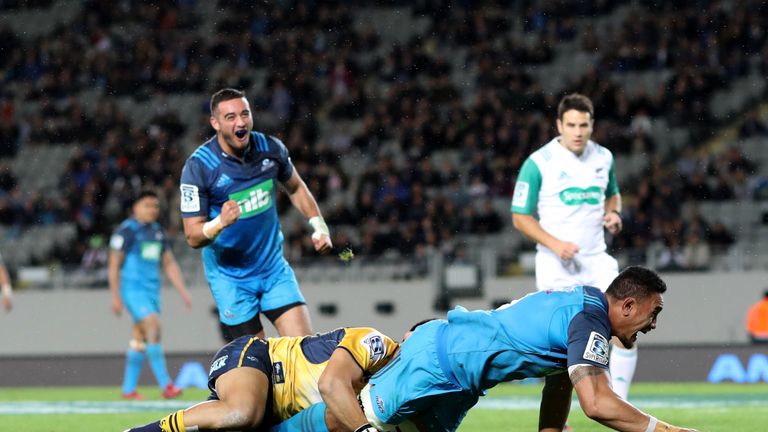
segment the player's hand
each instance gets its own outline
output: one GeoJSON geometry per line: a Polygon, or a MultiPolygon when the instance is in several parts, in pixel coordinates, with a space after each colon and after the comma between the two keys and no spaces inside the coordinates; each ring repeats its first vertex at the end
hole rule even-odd
{"type": "Polygon", "coordinates": [[[241,211],[239,206],[236,201],[232,200],[228,200],[223,204],[220,216],[220,219],[222,227],[226,227],[232,225],[238,220],[241,215],[241,211]]]}
{"type": "Polygon", "coordinates": [[[190,296],[188,292],[185,291],[181,293],[182,299],[187,310],[191,310],[192,308],[192,301],[190,296]]]}
{"type": "Polygon", "coordinates": [[[4,309],[9,312],[11,311],[13,306],[12,302],[12,298],[9,296],[3,296],[2,301],[4,309]]]}
{"type": "Polygon", "coordinates": [[[623,223],[621,217],[616,211],[611,211],[604,215],[603,222],[604,227],[608,230],[610,234],[614,235],[620,232],[623,227],[623,223]]]}
{"type": "Polygon", "coordinates": [[[573,259],[580,249],[578,245],[574,243],[568,242],[560,241],[556,246],[553,251],[563,260],[569,261],[573,259]]]}
{"type": "Polygon", "coordinates": [[[320,253],[326,253],[332,250],[333,246],[330,236],[326,234],[315,232],[311,237],[315,250],[320,253]]]}
{"type": "Polygon", "coordinates": [[[118,297],[113,297],[111,304],[111,308],[113,313],[117,316],[120,317],[123,309],[123,305],[121,299],[118,297]]]}

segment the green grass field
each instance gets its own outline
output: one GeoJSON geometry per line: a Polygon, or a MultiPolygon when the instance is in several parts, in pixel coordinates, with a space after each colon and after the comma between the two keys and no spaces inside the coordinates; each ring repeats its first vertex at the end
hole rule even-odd
{"type": "MultiPolygon", "coordinates": [[[[118,396],[118,388],[102,387],[98,388],[0,388],[0,432],[22,431],[27,432],[93,432],[122,431],[128,427],[153,421],[175,410],[203,400],[208,396],[206,390],[188,389],[181,401],[162,401],[156,388],[139,389],[149,398],[145,401],[122,401],[118,396]]],[[[683,384],[638,384],[633,386],[630,400],[642,409],[672,423],[696,428],[701,431],[716,432],[750,431],[765,430],[768,419],[768,384],[745,385],[727,384],[716,385],[687,383],[683,384]]],[[[509,384],[496,387],[469,414],[459,430],[470,432],[511,431],[535,431],[537,426],[538,401],[541,388],[539,384],[509,384]]],[[[586,418],[574,403],[570,423],[576,432],[607,430],[586,418]]]]}

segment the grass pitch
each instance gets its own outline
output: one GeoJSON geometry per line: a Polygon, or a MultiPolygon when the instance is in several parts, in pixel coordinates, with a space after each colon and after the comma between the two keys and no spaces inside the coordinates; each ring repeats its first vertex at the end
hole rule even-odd
{"type": "MultiPolygon", "coordinates": [[[[22,431],[29,432],[90,432],[121,431],[132,426],[148,423],[178,409],[186,407],[206,399],[208,392],[200,389],[186,389],[182,400],[166,401],[161,399],[157,388],[140,388],[147,397],[146,401],[121,401],[118,387],[85,388],[0,388],[0,432],[22,431]]],[[[764,430],[768,416],[768,384],[741,385],[731,384],[655,384],[641,383],[632,386],[630,401],[643,410],[674,424],[696,428],[700,431],[714,432],[764,430]]],[[[505,384],[493,389],[468,415],[460,428],[462,432],[518,431],[537,431],[540,384],[505,384]]],[[[576,432],[599,431],[608,430],[584,417],[574,400],[569,422],[576,432]]]]}

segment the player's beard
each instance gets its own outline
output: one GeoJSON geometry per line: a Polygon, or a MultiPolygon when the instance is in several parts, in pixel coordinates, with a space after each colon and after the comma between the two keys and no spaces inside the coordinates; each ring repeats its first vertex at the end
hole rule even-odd
{"type": "Polygon", "coordinates": [[[245,153],[250,143],[250,134],[247,133],[243,144],[241,141],[233,132],[223,132],[222,134],[225,141],[230,148],[237,156],[242,157],[245,153]]]}

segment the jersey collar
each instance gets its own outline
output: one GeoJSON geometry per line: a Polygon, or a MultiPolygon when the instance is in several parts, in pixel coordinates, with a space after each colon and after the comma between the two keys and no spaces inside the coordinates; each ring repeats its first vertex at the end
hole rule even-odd
{"type": "Polygon", "coordinates": [[[215,134],[212,140],[214,149],[216,154],[218,155],[224,160],[232,161],[236,163],[241,164],[254,160],[255,156],[255,152],[254,137],[252,132],[249,137],[248,147],[245,152],[242,160],[225,152],[221,146],[218,140],[218,136],[215,134]]]}

